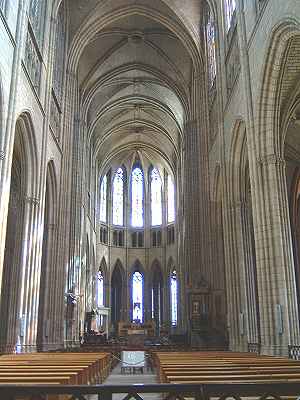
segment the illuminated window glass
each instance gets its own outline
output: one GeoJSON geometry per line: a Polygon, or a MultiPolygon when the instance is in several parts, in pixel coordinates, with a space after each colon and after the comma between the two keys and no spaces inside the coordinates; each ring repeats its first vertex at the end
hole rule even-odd
{"type": "Polygon", "coordinates": [[[123,215],[124,193],[124,173],[122,168],[119,168],[116,173],[113,182],[113,224],[116,225],[123,225],[123,215]]]}
{"type": "Polygon", "coordinates": [[[169,174],[168,176],[168,223],[174,222],[175,220],[175,196],[174,183],[171,176],[169,174]]]}
{"type": "Polygon", "coordinates": [[[163,224],[162,223],[162,184],[160,176],[158,170],[154,167],[151,172],[151,210],[152,226],[159,225],[163,224]]]}
{"type": "Polygon", "coordinates": [[[172,270],[174,271],[171,274],[170,282],[171,302],[171,320],[172,326],[176,326],[177,325],[178,315],[177,309],[178,305],[177,306],[178,292],[178,286],[176,270],[172,270]]]}
{"type": "Polygon", "coordinates": [[[151,294],[151,318],[153,319],[155,318],[154,309],[154,290],[152,287],[151,294]]]}
{"type": "Polygon", "coordinates": [[[133,275],[132,280],[132,306],[133,314],[132,318],[133,322],[140,323],[144,322],[143,321],[143,276],[140,272],[136,271],[133,275]]]}
{"type": "Polygon", "coordinates": [[[208,66],[209,82],[210,86],[212,86],[214,82],[216,75],[216,64],[215,33],[215,26],[212,12],[210,11],[209,11],[207,24],[206,26],[207,40],[208,66]]]}
{"type": "Polygon", "coordinates": [[[225,11],[227,27],[227,30],[229,30],[232,23],[232,18],[236,8],[236,0],[225,0],[225,11]]]}
{"type": "Polygon", "coordinates": [[[101,271],[98,272],[97,281],[97,306],[103,306],[104,304],[104,279],[103,275],[101,271]]]}
{"type": "Polygon", "coordinates": [[[144,221],[143,198],[144,194],[143,189],[143,175],[142,171],[139,167],[135,167],[132,172],[131,181],[131,187],[132,193],[131,200],[131,223],[133,227],[143,227],[144,221]]]}
{"type": "Polygon", "coordinates": [[[108,177],[104,176],[101,183],[100,190],[100,221],[105,223],[107,220],[107,178],[108,177]]]}

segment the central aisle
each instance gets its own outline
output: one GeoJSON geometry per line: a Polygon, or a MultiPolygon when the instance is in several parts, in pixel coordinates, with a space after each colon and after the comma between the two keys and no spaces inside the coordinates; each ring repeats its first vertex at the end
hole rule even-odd
{"type": "MultiPolygon", "coordinates": [[[[119,363],[113,370],[106,380],[105,379],[104,384],[115,385],[120,385],[143,384],[154,384],[159,383],[156,374],[145,370],[144,374],[139,373],[135,374],[131,374],[127,373],[125,374],[121,374],[121,363],[119,363]]],[[[141,393],[141,397],[146,400],[157,400],[162,397],[158,394],[153,394],[141,393]]],[[[124,398],[126,394],[119,394],[113,396],[113,400],[120,400],[124,398]]]]}

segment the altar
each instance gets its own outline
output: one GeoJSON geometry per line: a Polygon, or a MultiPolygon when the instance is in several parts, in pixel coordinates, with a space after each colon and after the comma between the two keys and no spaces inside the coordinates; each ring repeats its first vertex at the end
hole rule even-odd
{"type": "Polygon", "coordinates": [[[149,322],[141,323],[135,323],[119,322],[118,327],[118,333],[119,337],[124,337],[131,338],[135,337],[142,338],[152,337],[155,336],[155,324],[154,320],[149,322]]]}

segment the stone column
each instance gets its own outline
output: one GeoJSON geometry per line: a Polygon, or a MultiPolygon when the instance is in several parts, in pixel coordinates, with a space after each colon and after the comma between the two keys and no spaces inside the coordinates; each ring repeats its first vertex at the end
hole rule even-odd
{"type": "Polygon", "coordinates": [[[198,152],[199,148],[197,126],[197,120],[185,122],[185,153],[184,199],[185,233],[185,269],[187,276],[187,285],[190,286],[198,280],[200,279],[200,273],[203,269],[204,263],[204,254],[202,238],[201,225],[202,220],[201,216],[202,212],[201,183],[201,172],[199,171],[198,152]]]}
{"type": "Polygon", "coordinates": [[[251,204],[247,200],[244,204],[243,210],[242,233],[244,246],[245,270],[246,307],[247,325],[247,331],[248,343],[260,344],[259,317],[259,309],[257,287],[256,260],[256,256],[254,248],[253,225],[251,208],[251,204]]]}
{"type": "Polygon", "coordinates": [[[246,28],[246,20],[244,12],[244,0],[239,0],[237,4],[238,30],[241,59],[241,67],[247,105],[247,113],[246,126],[249,160],[249,168],[251,184],[257,268],[261,339],[261,352],[267,354],[287,354],[289,344],[299,344],[299,319],[297,303],[294,263],[292,251],[292,243],[290,226],[284,161],[273,148],[274,143],[268,142],[268,148],[257,161],[257,156],[261,150],[258,144],[258,138],[266,135],[270,132],[256,132],[253,101],[251,86],[251,71],[249,61],[246,28]]]}
{"type": "Polygon", "coordinates": [[[260,158],[256,165],[257,180],[255,186],[256,209],[254,229],[255,231],[257,263],[258,287],[260,306],[261,352],[266,354],[283,355],[287,354],[289,344],[299,344],[299,320],[297,302],[296,283],[288,207],[285,166],[284,160],[274,154],[270,154],[260,158]]]}
{"type": "Polygon", "coordinates": [[[51,349],[59,348],[59,343],[56,342],[56,322],[57,316],[55,315],[56,303],[58,299],[56,291],[57,282],[59,278],[57,273],[57,269],[54,262],[55,261],[55,257],[53,249],[57,248],[56,247],[57,241],[57,226],[55,223],[51,223],[46,226],[45,225],[44,234],[47,229],[48,240],[47,238],[48,249],[51,251],[47,253],[47,264],[48,268],[47,271],[46,286],[48,282],[48,286],[45,287],[44,302],[44,316],[42,316],[44,322],[46,319],[46,326],[44,326],[44,339],[47,344],[48,342],[48,349],[53,348],[51,349]]]}
{"type": "Polygon", "coordinates": [[[68,340],[72,340],[72,332],[68,332],[67,326],[65,321],[66,309],[65,292],[72,289],[73,280],[76,274],[76,270],[75,266],[81,266],[81,248],[75,247],[74,237],[76,225],[74,221],[81,216],[81,202],[79,206],[77,201],[77,197],[73,198],[74,190],[74,179],[74,175],[78,170],[78,155],[74,149],[74,141],[78,140],[79,122],[78,117],[79,113],[78,106],[78,87],[76,74],[71,71],[67,71],[67,77],[64,116],[63,134],[62,136],[64,153],[63,155],[61,181],[61,193],[58,224],[60,228],[58,239],[57,263],[58,265],[59,277],[57,280],[57,306],[55,313],[57,320],[57,333],[59,341],[68,340]],[[79,216],[75,214],[76,206],[79,212],[79,216]],[[64,332],[66,333],[63,339],[64,332]]]}
{"type": "Polygon", "coordinates": [[[240,202],[229,204],[224,206],[224,217],[225,221],[224,228],[225,253],[226,261],[226,283],[227,305],[227,319],[229,335],[229,345],[231,350],[238,351],[247,351],[246,320],[246,301],[245,297],[246,293],[245,270],[245,260],[242,228],[244,221],[244,204],[240,202]]]}
{"type": "Polygon", "coordinates": [[[40,257],[38,251],[42,237],[39,225],[37,222],[39,219],[39,199],[32,197],[26,197],[24,211],[24,228],[22,240],[23,243],[20,264],[20,279],[21,285],[19,295],[18,317],[23,319],[23,324],[24,328],[23,332],[19,332],[18,341],[21,345],[22,351],[34,351],[36,348],[36,342],[38,315],[40,280],[40,257]]]}

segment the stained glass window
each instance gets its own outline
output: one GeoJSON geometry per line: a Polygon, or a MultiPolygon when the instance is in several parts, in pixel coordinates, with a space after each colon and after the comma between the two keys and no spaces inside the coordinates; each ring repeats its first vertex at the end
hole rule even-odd
{"type": "Polygon", "coordinates": [[[153,320],[155,316],[154,311],[154,290],[152,287],[151,294],[151,317],[153,320]]]}
{"type": "Polygon", "coordinates": [[[209,82],[210,86],[212,86],[214,82],[214,80],[216,76],[216,55],[215,42],[216,44],[215,37],[215,25],[213,15],[210,9],[208,16],[208,19],[206,27],[207,40],[208,66],[209,82]]]}
{"type": "Polygon", "coordinates": [[[167,217],[168,223],[174,222],[175,220],[175,196],[174,183],[171,176],[169,174],[168,177],[168,219],[167,217]]]}
{"type": "Polygon", "coordinates": [[[171,302],[171,320],[172,326],[176,326],[177,324],[178,317],[177,308],[178,290],[178,286],[176,270],[172,270],[174,271],[171,274],[170,282],[171,302]]]}
{"type": "Polygon", "coordinates": [[[101,183],[100,190],[100,221],[106,223],[107,221],[107,176],[104,176],[101,183]]]}
{"type": "Polygon", "coordinates": [[[133,312],[132,321],[138,323],[142,323],[143,321],[143,276],[140,272],[136,271],[133,275],[132,280],[132,308],[133,312]]]}
{"type": "Polygon", "coordinates": [[[143,227],[144,221],[143,196],[144,198],[143,183],[143,173],[140,167],[135,167],[132,172],[131,181],[131,189],[132,193],[131,198],[131,223],[133,227],[143,227]]]}
{"type": "Polygon", "coordinates": [[[103,306],[104,304],[104,279],[103,275],[101,271],[99,271],[97,277],[97,306],[103,306]]]}
{"type": "Polygon", "coordinates": [[[124,172],[122,168],[119,168],[116,173],[114,177],[113,184],[113,224],[116,225],[123,225],[123,216],[124,194],[124,172]]]}
{"type": "Polygon", "coordinates": [[[29,15],[30,21],[34,32],[38,43],[41,41],[43,34],[45,11],[45,9],[46,1],[36,0],[31,0],[30,2],[29,15]]]}
{"type": "Polygon", "coordinates": [[[53,69],[53,77],[52,86],[55,93],[56,98],[61,106],[62,99],[63,81],[64,69],[65,47],[65,23],[64,8],[64,4],[62,3],[59,10],[57,18],[55,48],[55,59],[53,69]]]}
{"type": "Polygon", "coordinates": [[[232,18],[236,8],[236,0],[225,0],[225,12],[226,16],[227,30],[229,30],[232,23],[232,18]]]}
{"type": "Polygon", "coordinates": [[[162,184],[160,176],[158,170],[154,167],[151,172],[151,218],[152,218],[151,222],[152,226],[159,225],[163,224],[162,223],[162,184]]]}

